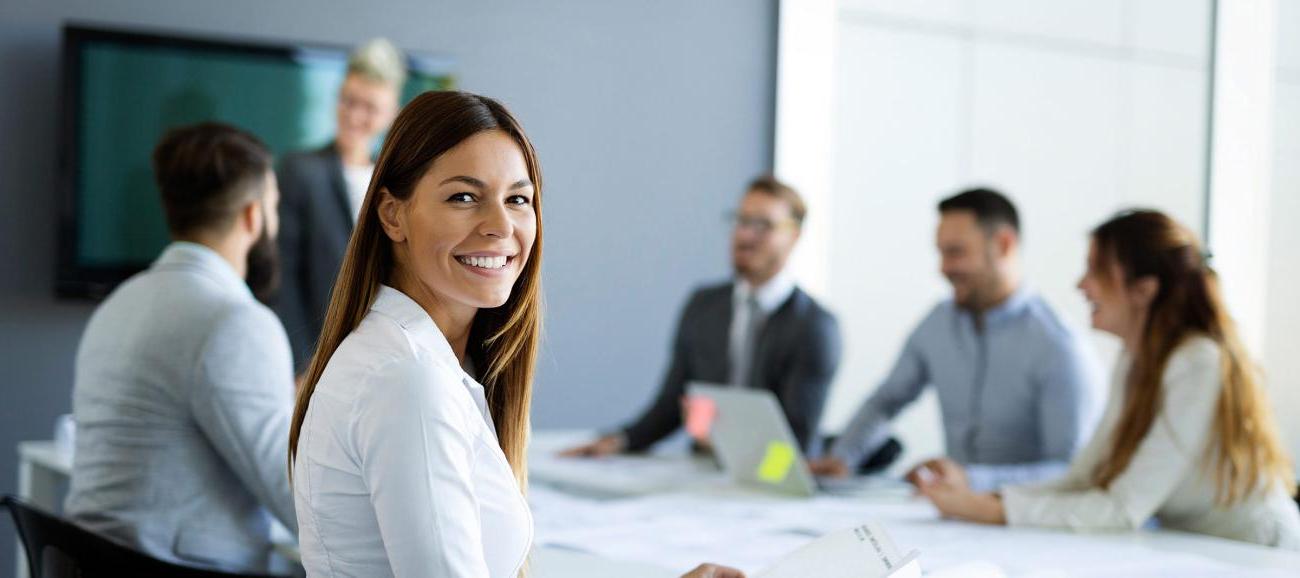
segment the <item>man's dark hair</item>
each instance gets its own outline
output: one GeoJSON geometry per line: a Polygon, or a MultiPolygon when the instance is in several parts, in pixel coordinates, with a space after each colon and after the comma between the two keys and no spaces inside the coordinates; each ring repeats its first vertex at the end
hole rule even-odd
{"type": "Polygon", "coordinates": [[[272,167],[272,154],[255,135],[226,124],[206,122],[169,130],[154,149],[152,159],[156,184],[160,192],[168,227],[173,236],[181,237],[202,231],[212,232],[225,231],[234,220],[241,206],[251,200],[260,198],[264,193],[263,180],[272,167]]]}
{"type": "Polygon", "coordinates": [[[947,213],[957,211],[968,211],[974,214],[978,223],[990,235],[1001,226],[1008,226],[1019,235],[1021,229],[1017,210],[1012,202],[1002,194],[995,190],[986,188],[976,188],[963,191],[940,202],[938,206],[939,213],[947,213]]]}

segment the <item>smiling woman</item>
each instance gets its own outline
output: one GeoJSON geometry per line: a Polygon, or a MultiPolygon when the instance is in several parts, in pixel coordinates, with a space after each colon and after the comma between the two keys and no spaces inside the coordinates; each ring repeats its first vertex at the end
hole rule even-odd
{"type": "MultiPolygon", "coordinates": [[[[524,495],[529,408],[540,324],[541,178],[533,147],[510,112],[492,99],[462,92],[429,92],[415,98],[398,116],[382,150],[336,284],[320,340],[299,394],[290,432],[289,455],[303,565],[309,576],[436,576],[452,578],[520,577],[532,545],[533,523],[524,495]]],[[[740,571],[705,563],[684,578],[744,578],[740,571]]]]}
{"type": "Polygon", "coordinates": [[[310,575],[485,576],[500,578],[519,574],[531,545],[532,523],[523,494],[529,404],[540,322],[541,178],[533,148],[517,122],[499,102],[461,92],[430,92],[415,98],[398,116],[382,150],[336,284],[320,340],[299,395],[291,431],[290,453],[303,563],[310,575]]]}

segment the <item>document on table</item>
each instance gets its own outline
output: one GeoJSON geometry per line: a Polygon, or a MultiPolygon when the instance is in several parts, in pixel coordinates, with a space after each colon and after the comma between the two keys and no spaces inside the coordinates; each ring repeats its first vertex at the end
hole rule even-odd
{"type": "Polygon", "coordinates": [[[668,459],[652,456],[608,456],[597,458],[582,458],[562,457],[552,454],[530,455],[530,477],[541,482],[606,496],[631,496],[644,495],[696,486],[723,483],[728,478],[714,465],[706,461],[691,459],[668,459]]]}
{"type": "Polygon", "coordinates": [[[854,528],[830,533],[799,549],[758,574],[755,578],[799,578],[810,576],[826,578],[919,578],[921,574],[917,551],[913,550],[906,555],[902,554],[883,528],[877,523],[870,522],[854,528]]]}

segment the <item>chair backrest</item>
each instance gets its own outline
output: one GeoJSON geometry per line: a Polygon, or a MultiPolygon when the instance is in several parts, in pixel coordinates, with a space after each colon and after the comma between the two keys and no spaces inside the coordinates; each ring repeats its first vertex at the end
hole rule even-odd
{"type": "Polygon", "coordinates": [[[54,515],[33,507],[13,496],[5,496],[0,502],[10,511],[27,556],[31,578],[104,578],[126,576],[142,578],[259,578],[254,575],[240,575],[188,567],[158,560],[54,515]]]}

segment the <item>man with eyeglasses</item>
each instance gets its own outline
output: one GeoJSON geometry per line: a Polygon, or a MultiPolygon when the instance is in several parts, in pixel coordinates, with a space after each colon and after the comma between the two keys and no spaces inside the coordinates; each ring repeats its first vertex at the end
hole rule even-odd
{"type": "Polygon", "coordinates": [[[770,176],[763,176],[750,183],[732,220],[732,258],[735,280],[701,288],[691,296],[681,316],[673,345],[671,362],[657,397],[641,416],[629,424],[594,441],[564,452],[572,456],[596,456],[645,450],[677,430],[683,424],[683,400],[688,382],[730,383],[735,387],[771,390],[776,395],[798,441],[806,452],[815,440],[826,392],[840,360],[841,342],[837,319],[798,287],[785,265],[799,238],[807,207],[795,189],[770,176]]]}

